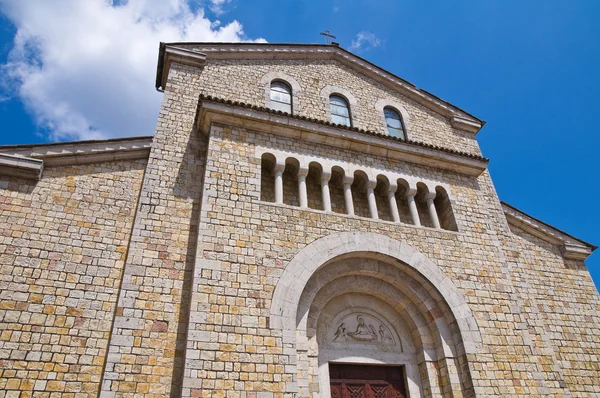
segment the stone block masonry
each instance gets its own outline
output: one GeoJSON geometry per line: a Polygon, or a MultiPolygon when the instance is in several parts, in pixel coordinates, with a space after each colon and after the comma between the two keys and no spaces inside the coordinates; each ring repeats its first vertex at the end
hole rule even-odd
{"type": "Polygon", "coordinates": [[[171,68],[169,84],[165,92],[141,192],[136,218],[133,226],[130,245],[110,341],[110,346],[103,377],[101,397],[126,396],[140,394],[150,397],[178,396],[180,392],[188,317],[192,272],[196,254],[196,245],[206,150],[206,143],[194,126],[199,91],[195,81],[198,77],[195,70],[183,66],[171,68]]]}
{"type": "MultiPolygon", "coordinates": [[[[483,342],[477,356],[469,357],[475,394],[483,396],[545,395],[551,386],[545,380],[544,359],[530,348],[531,337],[526,318],[518,312],[510,276],[505,275],[504,252],[497,236],[499,232],[510,235],[486,173],[478,181],[447,173],[439,174],[436,170],[402,164],[384,164],[385,168],[413,175],[423,175],[449,184],[455,196],[455,212],[461,229],[460,234],[316,211],[309,211],[286,205],[254,204],[260,197],[260,186],[248,182],[260,180],[260,159],[249,158],[257,145],[274,145],[280,147],[293,147],[295,151],[317,157],[332,155],[328,147],[310,148],[300,143],[277,139],[268,135],[227,126],[213,126],[209,146],[205,192],[200,228],[199,256],[194,280],[183,396],[206,395],[226,389],[236,396],[242,396],[249,391],[270,391],[276,395],[293,396],[295,383],[302,375],[295,371],[295,348],[283,346],[281,330],[268,327],[272,294],[282,270],[301,249],[315,240],[336,232],[351,231],[371,231],[408,243],[434,261],[462,292],[482,329],[483,342]],[[525,377],[520,369],[527,369],[540,377],[525,377]],[[238,159],[234,165],[226,159],[238,159]]],[[[337,153],[340,159],[367,166],[385,161],[352,152],[337,153]]],[[[439,388],[447,388],[442,381],[439,388]]]]}
{"type": "MultiPolygon", "coordinates": [[[[477,175],[423,161],[418,164],[389,157],[388,140],[370,134],[367,143],[387,150],[369,154],[346,143],[343,135],[319,145],[280,134],[281,121],[253,119],[234,103],[212,109],[199,101],[201,93],[263,107],[265,98],[264,76],[292,76],[300,91],[295,94],[297,114],[327,120],[326,103],[321,94],[328,86],[339,86],[355,97],[353,115],[357,126],[375,131],[385,129],[375,107],[392,100],[411,116],[406,128],[411,139],[479,155],[473,133],[454,129],[449,118],[392,91],[347,66],[328,60],[241,59],[210,59],[201,67],[170,63],[163,100],[148,159],[133,160],[115,149],[121,161],[45,167],[39,182],[4,176],[0,177],[0,397],[174,397],[289,398],[329,396],[327,361],[405,364],[411,396],[486,397],[600,396],[600,297],[582,260],[564,258],[559,230],[547,241],[531,234],[534,224],[508,224],[487,170],[477,175]],[[453,214],[441,213],[442,228],[434,228],[422,199],[415,211],[424,219],[421,225],[409,223],[414,211],[403,211],[394,223],[383,187],[375,188],[380,220],[370,218],[367,188],[351,187],[356,212],[346,212],[343,177],[334,170],[315,170],[315,165],[347,164],[377,173],[381,170],[442,187],[452,196],[443,197],[453,214]],[[306,190],[299,189],[297,168],[283,168],[281,186],[260,155],[274,150],[317,160],[306,172],[306,190]],[[331,211],[324,211],[320,172],[330,173],[331,211]],[[367,324],[378,318],[381,328],[368,331],[355,314],[365,312],[367,324]],[[352,331],[338,324],[341,340],[335,340],[330,321],[352,322],[352,331]],[[386,331],[397,344],[393,353],[383,344],[386,331]]],[[[407,193],[399,188],[398,199],[407,200],[407,193]]]]}
{"type": "Polygon", "coordinates": [[[402,105],[410,115],[410,120],[406,123],[408,139],[476,154],[480,153],[479,146],[473,135],[459,130],[452,127],[449,120],[345,66],[333,61],[281,60],[272,61],[258,60],[215,60],[206,66],[199,78],[202,93],[220,98],[236,100],[259,106],[265,106],[263,76],[275,71],[283,72],[298,81],[302,89],[298,102],[294,105],[294,114],[311,117],[326,121],[330,120],[328,100],[320,93],[324,86],[338,87],[351,93],[357,98],[356,104],[351,106],[353,126],[385,134],[387,132],[382,121],[381,111],[377,109],[377,100],[388,99],[402,105]]]}
{"type": "Polygon", "coordinates": [[[43,396],[97,396],[133,220],[146,160],[137,160],[46,168],[40,181],[3,178],[0,182],[0,392],[0,396],[12,397],[43,396]]]}

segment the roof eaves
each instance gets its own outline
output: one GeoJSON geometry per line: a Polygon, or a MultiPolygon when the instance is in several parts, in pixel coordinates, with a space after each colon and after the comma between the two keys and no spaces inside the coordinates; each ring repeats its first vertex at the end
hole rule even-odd
{"type": "Polygon", "coordinates": [[[200,101],[205,100],[223,104],[245,108],[272,114],[289,117],[296,119],[347,130],[378,137],[388,140],[402,142],[402,143],[440,151],[467,158],[483,161],[487,163],[489,159],[481,156],[434,145],[412,140],[402,140],[398,138],[368,130],[333,123],[324,120],[298,115],[290,114],[286,112],[275,110],[238,101],[228,100],[209,95],[199,94],[200,101]]]}
{"type": "Polygon", "coordinates": [[[588,247],[593,251],[599,247],[592,244],[578,238],[577,238],[570,234],[543,221],[539,220],[538,218],[534,217],[515,207],[501,200],[502,205],[507,207],[534,221],[543,225],[546,227],[551,229],[576,241],[583,244],[588,247]]]}
{"type": "Polygon", "coordinates": [[[155,86],[156,90],[161,91],[162,80],[164,64],[164,52],[166,44],[164,42],[160,42],[159,45],[159,50],[157,64],[157,68],[155,86]]]}
{"type": "Polygon", "coordinates": [[[36,180],[42,179],[41,178],[44,166],[43,160],[20,156],[16,156],[2,153],[0,153],[0,175],[5,176],[36,180]]]}
{"type": "Polygon", "coordinates": [[[113,138],[101,140],[84,140],[74,141],[60,142],[40,143],[34,144],[8,145],[4,145],[0,146],[0,152],[9,150],[30,148],[44,146],[42,147],[49,146],[72,145],[83,144],[92,144],[111,143],[115,143],[125,141],[148,140],[152,140],[154,136],[133,136],[131,137],[127,137],[113,138]]]}
{"type": "Polygon", "coordinates": [[[132,160],[148,158],[152,142],[152,137],[131,137],[103,140],[93,140],[37,144],[0,146],[0,154],[25,159],[42,160],[44,166],[58,166],[126,160],[132,160]]]}

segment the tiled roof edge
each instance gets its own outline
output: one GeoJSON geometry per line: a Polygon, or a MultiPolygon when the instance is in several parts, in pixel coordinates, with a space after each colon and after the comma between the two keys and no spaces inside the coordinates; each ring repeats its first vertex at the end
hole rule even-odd
{"type": "Polygon", "coordinates": [[[234,101],[216,97],[210,95],[200,94],[199,97],[202,102],[204,100],[218,103],[245,108],[287,117],[319,124],[343,129],[374,136],[392,141],[396,141],[415,146],[441,151],[455,155],[482,161],[489,162],[489,159],[481,156],[434,145],[412,140],[404,140],[391,136],[364,129],[337,124],[323,120],[289,113],[260,106],[250,104],[239,101],[234,101]]]}

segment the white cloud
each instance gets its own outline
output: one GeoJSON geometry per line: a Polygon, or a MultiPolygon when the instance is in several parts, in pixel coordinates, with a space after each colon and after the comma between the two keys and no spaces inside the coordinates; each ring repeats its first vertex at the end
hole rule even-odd
{"type": "Polygon", "coordinates": [[[13,95],[18,96],[37,123],[54,140],[107,138],[111,137],[153,134],[162,96],[155,91],[154,84],[159,42],[190,41],[239,41],[245,39],[241,24],[236,21],[224,25],[206,18],[202,9],[193,12],[186,0],[132,0],[113,3],[107,0],[74,1],[70,0],[32,0],[22,1],[0,0],[0,9],[18,28],[8,62],[0,67],[8,82],[0,96],[13,95]]]}
{"type": "Polygon", "coordinates": [[[381,41],[373,33],[366,31],[362,31],[357,34],[355,39],[351,43],[350,50],[355,51],[363,50],[367,50],[373,48],[381,46],[381,41]]]}
{"type": "Polygon", "coordinates": [[[212,11],[218,16],[222,15],[224,12],[223,6],[226,4],[231,2],[231,0],[210,0],[210,4],[209,7],[211,11],[212,11]]]}

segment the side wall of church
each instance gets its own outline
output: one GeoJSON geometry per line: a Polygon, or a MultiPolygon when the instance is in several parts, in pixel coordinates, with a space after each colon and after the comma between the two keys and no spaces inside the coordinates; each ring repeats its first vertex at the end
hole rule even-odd
{"type": "Polygon", "coordinates": [[[53,396],[97,396],[104,363],[132,225],[146,162],[142,160],[133,160],[46,168],[42,179],[36,182],[6,177],[0,178],[0,389],[2,397],[53,396]]]}
{"type": "Polygon", "coordinates": [[[269,61],[247,60],[211,60],[208,54],[208,63],[203,69],[199,82],[202,93],[234,101],[239,101],[258,106],[265,106],[265,91],[271,81],[262,82],[263,77],[270,73],[282,73],[296,80],[302,90],[298,92],[298,102],[293,104],[293,114],[329,121],[329,111],[328,94],[324,97],[320,91],[329,86],[338,87],[345,90],[356,98],[356,104],[350,103],[353,126],[383,134],[387,134],[382,112],[375,107],[378,100],[388,100],[400,104],[410,116],[406,123],[407,135],[409,139],[474,154],[480,154],[479,146],[473,134],[452,128],[449,119],[427,108],[373,80],[335,61],[318,61],[304,60],[300,61],[280,60],[269,61]]]}
{"type": "Polygon", "coordinates": [[[521,312],[520,317],[526,321],[532,339],[530,343],[532,351],[541,358],[544,371],[543,375],[548,386],[556,388],[551,391],[552,395],[558,394],[560,388],[566,386],[574,396],[589,396],[600,395],[600,365],[598,361],[600,350],[600,296],[587,268],[583,262],[563,259],[558,247],[531,235],[517,227],[511,226],[511,235],[504,239],[507,265],[511,270],[511,276],[516,295],[517,304],[521,312]]]}

